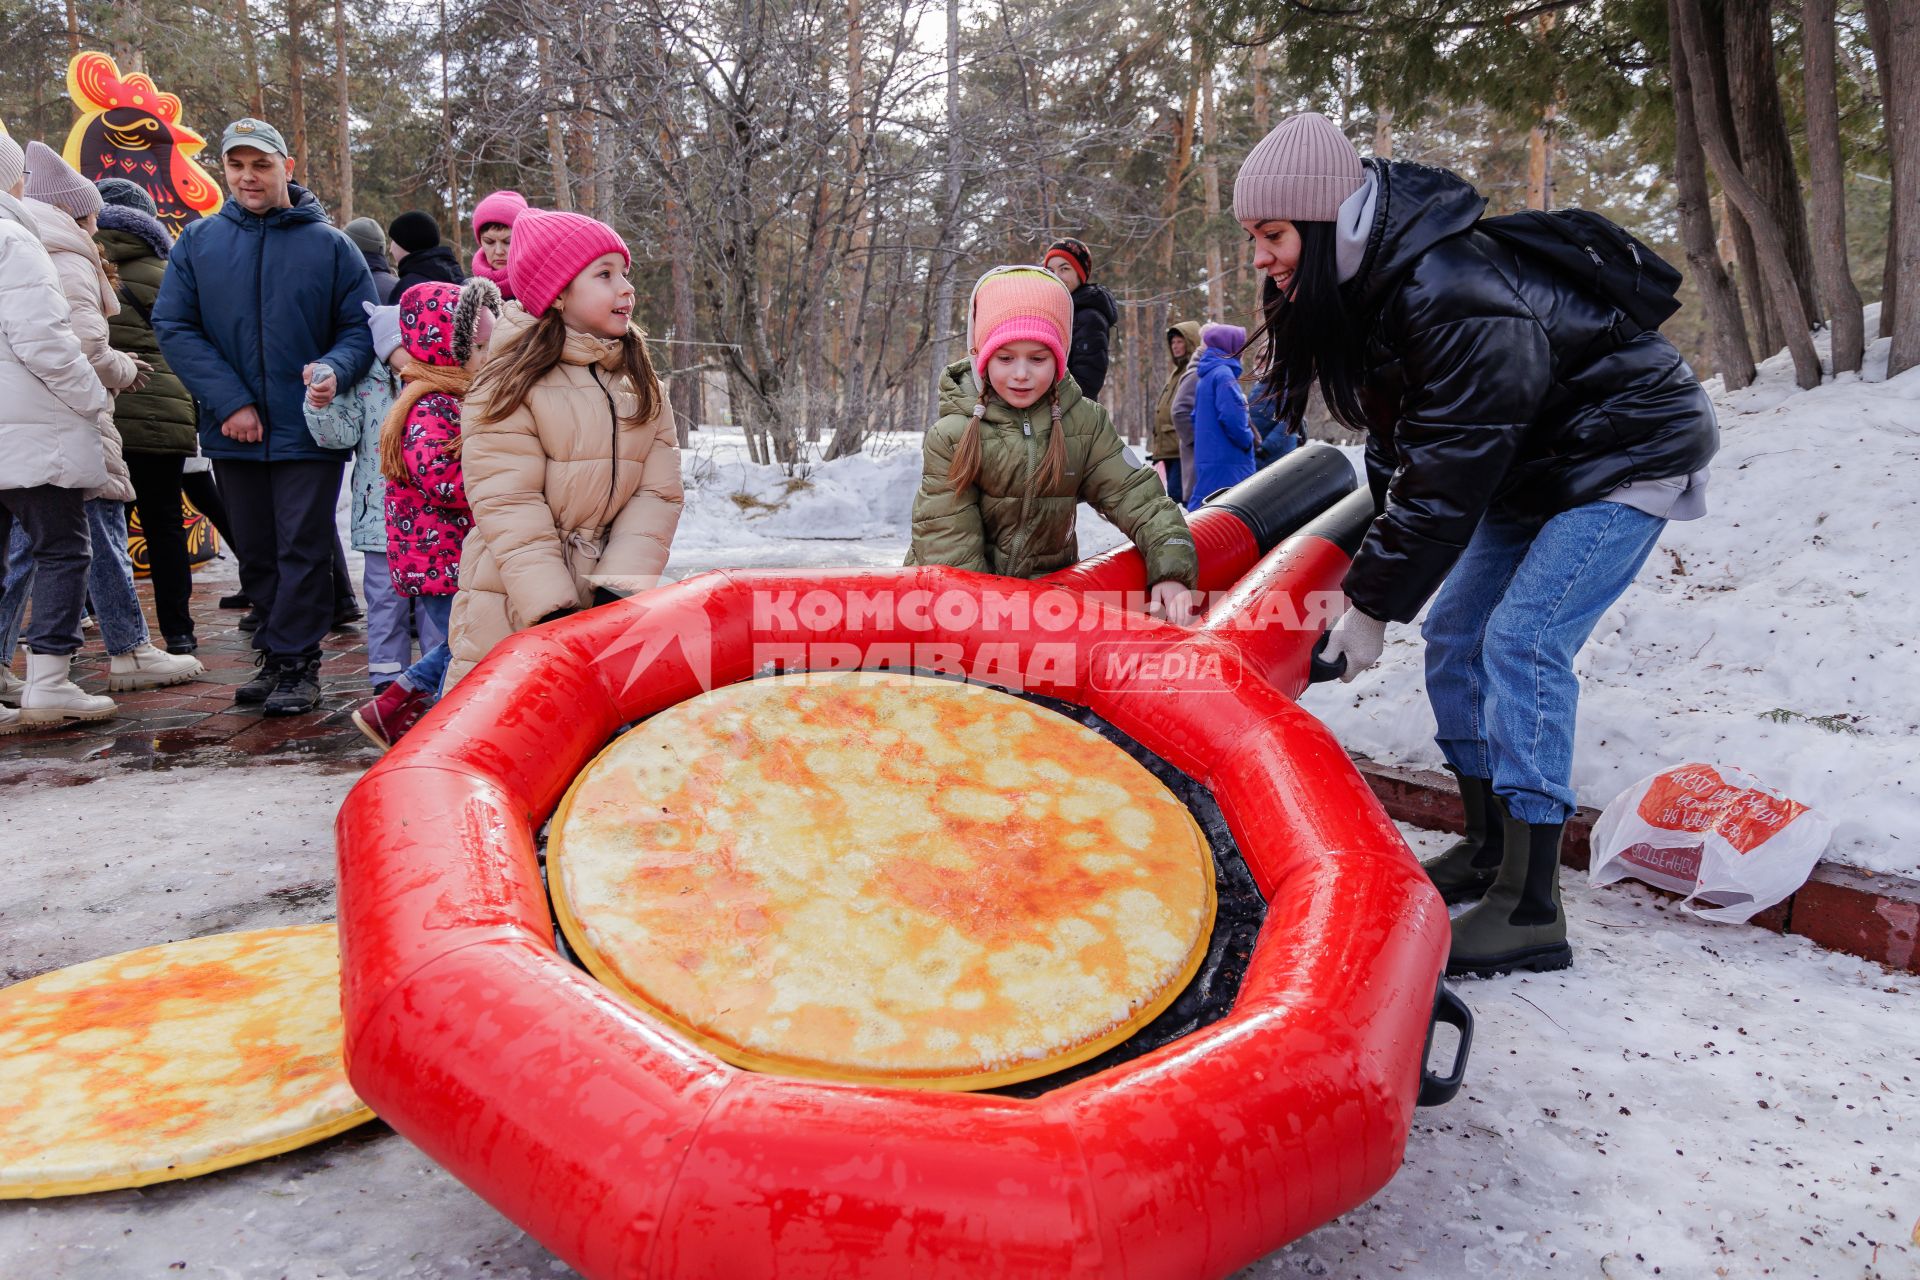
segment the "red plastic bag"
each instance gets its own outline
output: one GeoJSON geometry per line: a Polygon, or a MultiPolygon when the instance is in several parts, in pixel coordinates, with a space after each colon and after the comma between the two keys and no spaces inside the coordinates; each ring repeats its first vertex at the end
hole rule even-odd
{"type": "Polygon", "coordinates": [[[1736,767],[1691,763],[1650,776],[1631,786],[1606,807],[1591,836],[1590,882],[1599,886],[1630,877],[1686,896],[1684,907],[1705,919],[1742,922],[1793,894],[1805,881],[1828,844],[1833,825],[1825,815],[1772,789],[1736,767]]]}

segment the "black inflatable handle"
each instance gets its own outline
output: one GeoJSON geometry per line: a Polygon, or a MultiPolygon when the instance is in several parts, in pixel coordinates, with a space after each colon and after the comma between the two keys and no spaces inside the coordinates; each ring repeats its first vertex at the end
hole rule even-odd
{"type": "Polygon", "coordinates": [[[1432,1016],[1423,1052],[1417,1107],[1430,1107],[1443,1105],[1453,1099],[1461,1087],[1472,1042],[1473,1018],[1469,1007],[1442,979],[1437,988],[1432,1016]],[[1460,1038],[1450,1073],[1445,1076],[1435,1076],[1427,1062],[1432,1050],[1434,1028],[1444,1023],[1457,1028],[1460,1038]]]}
{"type": "Polygon", "coordinates": [[[1207,496],[1204,506],[1226,508],[1246,524],[1263,554],[1330,511],[1360,487],[1351,463],[1339,449],[1322,442],[1311,442],[1298,448],[1238,484],[1207,496]]]}
{"type": "Polygon", "coordinates": [[[1309,685],[1339,679],[1344,675],[1346,668],[1346,660],[1344,654],[1330,661],[1322,656],[1329,640],[1328,633],[1323,633],[1316,642],[1310,655],[1309,676],[1309,685]]]}

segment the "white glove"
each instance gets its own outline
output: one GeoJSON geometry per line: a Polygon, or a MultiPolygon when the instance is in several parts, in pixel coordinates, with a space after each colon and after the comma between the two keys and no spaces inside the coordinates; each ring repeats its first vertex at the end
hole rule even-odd
{"type": "Polygon", "coordinates": [[[1376,664],[1382,654],[1386,622],[1371,617],[1350,605],[1346,611],[1328,632],[1328,640],[1322,656],[1329,663],[1345,658],[1345,666],[1340,678],[1343,683],[1352,681],[1363,671],[1376,664]]]}

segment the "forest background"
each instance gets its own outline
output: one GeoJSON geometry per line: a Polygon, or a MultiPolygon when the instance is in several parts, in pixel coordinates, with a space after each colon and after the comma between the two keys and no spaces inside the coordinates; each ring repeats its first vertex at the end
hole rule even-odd
{"type": "Polygon", "coordinates": [[[1863,340],[1893,335],[1893,372],[1920,362],[1920,214],[1903,230],[1895,210],[1920,210],[1920,3],[1906,0],[596,0],[0,0],[0,115],[14,135],[62,146],[76,113],[64,94],[68,58],[101,49],[185,100],[184,122],[214,140],[227,119],[253,113],[280,126],[300,160],[299,176],[340,222],[427,209],[468,254],[474,201],[503,186],[610,221],[633,245],[641,314],[683,425],[729,421],[745,427],[755,459],[797,468],[932,421],[935,370],[964,353],[966,287],[987,265],[1034,260],[1057,235],[1083,238],[1121,309],[1105,401],[1128,436],[1141,439],[1170,366],[1163,332],[1185,318],[1257,324],[1258,283],[1230,205],[1233,174],[1251,145],[1288,112],[1315,108],[1337,120],[1364,153],[1447,166],[1476,184],[1497,211],[1577,205],[1610,215],[1687,271],[1683,310],[1665,327],[1701,374],[1744,386],[1756,360],[1788,347],[1803,387],[1858,367],[1863,340]],[[1881,301],[1882,335],[1861,332],[1861,302],[1881,301]],[[1829,323],[1835,332],[1824,368],[1807,334],[1829,323]]]}

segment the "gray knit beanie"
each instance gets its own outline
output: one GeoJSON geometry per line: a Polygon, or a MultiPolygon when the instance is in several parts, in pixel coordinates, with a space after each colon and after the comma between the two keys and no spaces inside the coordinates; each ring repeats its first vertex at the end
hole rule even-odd
{"type": "Polygon", "coordinates": [[[158,217],[157,205],[149,193],[138,184],[122,178],[111,177],[97,180],[95,184],[106,204],[115,205],[137,210],[153,217],[158,217]]]}
{"type": "Polygon", "coordinates": [[[1365,182],[1359,154],[1335,123],[1317,113],[1301,113],[1282,121],[1250,152],[1239,171],[1234,184],[1234,217],[1241,220],[1334,221],[1342,203],[1365,182]]]}
{"type": "Polygon", "coordinates": [[[386,246],[386,236],[379,224],[370,217],[360,217],[352,220],[343,228],[344,232],[364,254],[372,255],[384,254],[386,246]]]}
{"type": "Polygon", "coordinates": [[[98,213],[104,203],[99,191],[92,182],[83,177],[50,148],[36,140],[27,144],[28,180],[25,193],[28,197],[57,208],[78,220],[98,213]]]}
{"type": "Polygon", "coordinates": [[[7,134],[0,132],[0,192],[9,192],[24,179],[25,172],[25,157],[21,147],[7,134]]]}

